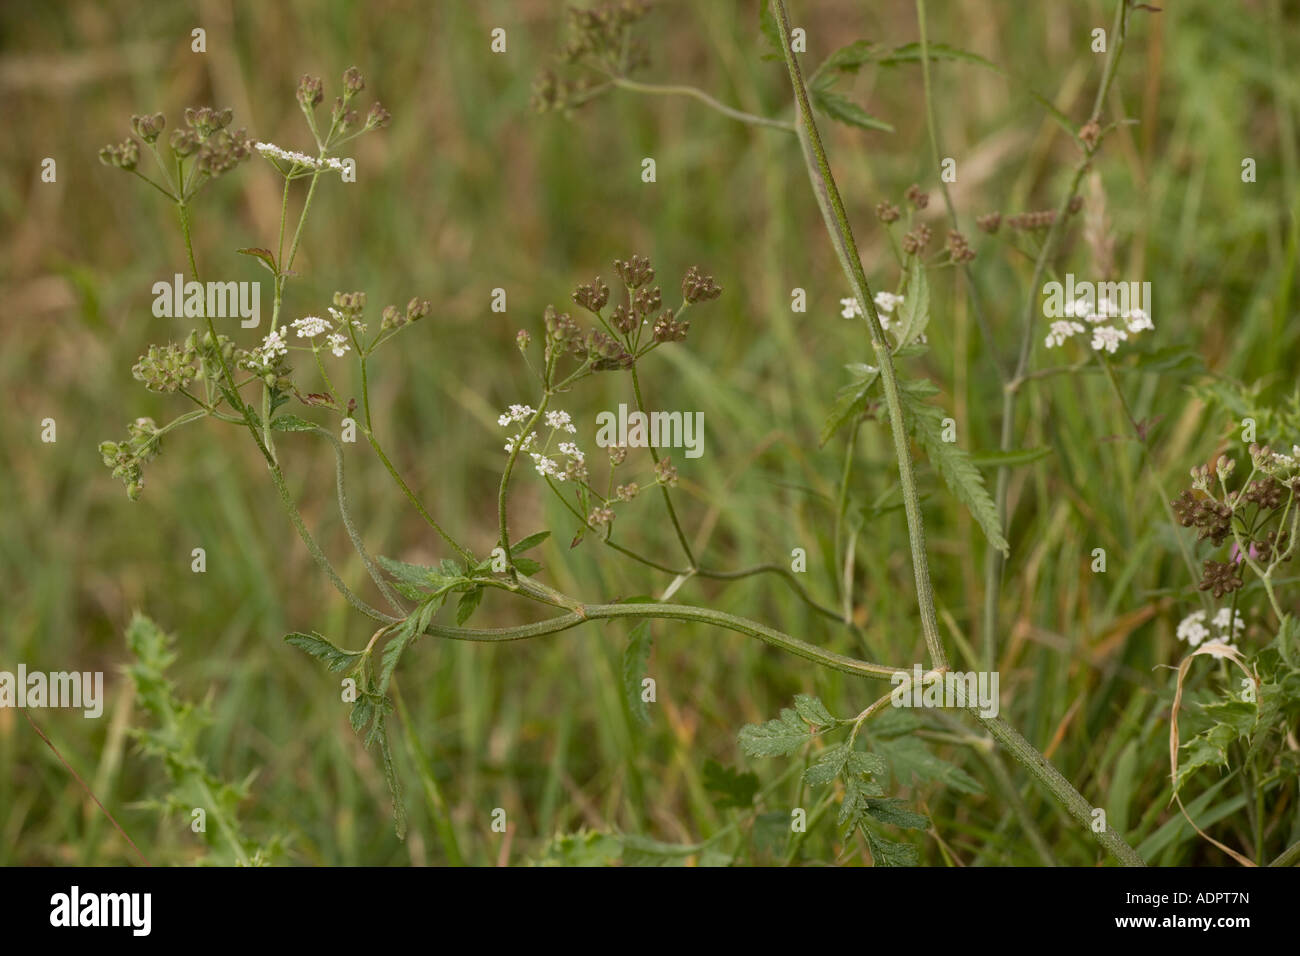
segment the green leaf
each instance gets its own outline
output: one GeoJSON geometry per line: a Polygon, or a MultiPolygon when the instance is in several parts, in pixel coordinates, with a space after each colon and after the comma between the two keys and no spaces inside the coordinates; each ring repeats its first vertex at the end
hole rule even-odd
{"type": "Polygon", "coordinates": [[[900,347],[908,345],[923,334],[930,320],[929,288],[924,267],[920,264],[920,257],[913,257],[909,268],[903,301],[899,307],[900,328],[897,334],[897,342],[900,347]]]}
{"type": "Polygon", "coordinates": [[[466,622],[478,607],[483,597],[484,588],[480,587],[464,593],[459,600],[455,617],[456,624],[460,626],[466,622]]]}
{"type": "Polygon", "coordinates": [[[271,426],[273,430],[286,431],[315,431],[319,426],[311,422],[290,414],[285,414],[271,420],[271,426]]]}
{"type": "Polygon", "coordinates": [[[510,550],[512,556],[521,554],[538,545],[550,537],[551,531],[541,531],[528,536],[512,545],[510,550]]]}
{"type": "Polygon", "coordinates": [[[269,270],[272,274],[278,277],[279,273],[274,256],[271,251],[264,248],[255,247],[237,249],[236,253],[250,256],[259,260],[263,266],[269,270]]]}
{"type": "Polygon", "coordinates": [[[726,767],[711,759],[704,764],[702,778],[705,788],[713,794],[712,801],[717,809],[736,808],[744,809],[751,806],[759,788],[759,780],[756,774],[749,772],[742,773],[730,767],[726,767]]]}
{"type": "Polygon", "coordinates": [[[454,590],[468,590],[481,585],[463,574],[459,565],[448,559],[441,562],[438,568],[416,565],[382,556],[377,556],[377,561],[395,581],[397,591],[410,600],[422,602],[431,595],[454,590]]]}
{"type": "Polygon", "coordinates": [[[811,695],[799,694],[794,697],[795,710],[802,718],[810,724],[822,728],[829,728],[839,723],[819,699],[811,695]]]}
{"type": "Polygon", "coordinates": [[[934,755],[918,740],[912,737],[901,737],[888,741],[879,741],[877,745],[887,759],[899,784],[909,786],[918,781],[936,781],[958,791],[973,794],[984,792],[980,783],[960,768],[934,755]]]}
{"type": "Polygon", "coordinates": [[[760,31],[766,39],[774,52],[762,55],[762,59],[783,59],[783,52],[779,26],[767,0],[760,0],[760,31]]]}
{"type": "Polygon", "coordinates": [[[882,823],[906,829],[928,830],[931,824],[929,819],[925,816],[907,809],[903,801],[898,799],[868,799],[866,812],[875,819],[882,823]]]}
{"type": "Polygon", "coordinates": [[[876,130],[891,133],[895,131],[893,126],[868,114],[863,108],[844,96],[829,89],[811,89],[810,94],[812,106],[830,118],[846,125],[868,130],[876,130]]]}
{"type": "MultiPolygon", "coordinates": [[[[945,60],[956,60],[978,65],[1002,75],[1006,75],[1005,71],[983,56],[942,43],[931,43],[926,45],[930,61],[945,60]]],[[[920,42],[904,44],[875,60],[880,66],[893,66],[908,63],[919,63],[922,59],[920,42]]]]}
{"type": "Polygon", "coordinates": [[[1062,112],[1051,100],[1031,88],[1026,86],[1026,90],[1032,98],[1045,108],[1055,121],[1073,138],[1077,136],[1077,130],[1076,126],[1067,115],[1062,112]]]}
{"type": "Polygon", "coordinates": [[[531,577],[541,570],[542,566],[539,562],[528,558],[513,558],[514,567],[520,573],[531,577]]]}
{"type": "Polygon", "coordinates": [[[819,435],[819,446],[823,446],[841,428],[866,410],[867,396],[879,375],[879,369],[872,369],[849,385],[840,390],[819,435]]]}
{"type": "Polygon", "coordinates": [[[835,73],[846,74],[856,74],[863,65],[874,61],[879,49],[874,43],[864,40],[857,40],[833,52],[818,68],[809,81],[810,85],[816,86],[821,78],[824,83],[827,76],[833,82],[835,73]]]}
{"type": "Polygon", "coordinates": [[[350,724],[354,732],[359,734],[363,729],[369,725],[376,715],[376,703],[373,695],[362,692],[354,702],[349,717],[350,724]]]}
{"type": "Polygon", "coordinates": [[[608,867],[618,862],[623,850],[622,841],[616,836],[602,832],[581,830],[573,834],[556,834],[542,852],[531,864],[537,866],[587,867],[608,867]]]}
{"type": "Polygon", "coordinates": [[[919,853],[916,847],[907,844],[888,841],[865,829],[864,833],[867,839],[870,852],[875,866],[890,867],[913,867],[919,865],[919,853]]]}
{"type": "Polygon", "coordinates": [[[925,399],[938,391],[927,379],[900,383],[900,395],[909,427],[949,489],[967,507],[991,544],[1005,555],[1009,553],[1009,546],[1002,533],[995,505],[984,484],[983,478],[966,451],[955,444],[942,441],[944,411],[927,403],[925,399]]]}
{"type": "Polygon", "coordinates": [[[671,866],[684,866],[689,858],[705,849],[704,844],[676,844],[659,841],[639,835],[623,835],[623,849],[622,862],[624,866],[658,867],[671,866]]]}
{"type": "Polygon", "coordinates": [[[760,724],[750,724],[743,727],[739,733],[739,743],[746,754],[753,757],[782,756],[793,753],[813,737],[812,731],[794,710],[787,708],[782,710],[779,717],[760,724]]]}
{"type": "Polygon", "coordinates": [[[382,715],[376,722],[378,738],[385,777],[393,804],[394,822],[395,832],[400,841],[405,839],[407,823],[406,814],[399,780],[384,725],[384,719],[382,715]]]}
{"type": "Polygon", "coordinates": [[[623,655],[622,668],[622,680],[625,700],[632,715],[642,724],[648,725],[652,722],[647,704],[642,698],[642,680],[646,677],[653,640],[649,619],[639,623],[632,629],[623,655]]]}
{"type": "Polygon", "coordinates": [[[833,781],[844,771],[851,751],[846,743],[827,748],[820,754],[816,762],[812,764],[804,771],[803,778],[804,782],[813,787],[823,786],[833,781]]]}
{"type": "Polygon", "coordinates": [[[883,790],[880,784],[856,774],[851,773],[843,775],[844,795],[837,817],[837,825],[850,829],[861,825],[870,798],[882,796],[883,790]]]}
{"type": "Polygon", "coordinates": [[[283,641],[303,651],[324,663],[330,671],[344,671],[356,666],[363,658],[363,653],[341,650],[317,633],[308,634],[299,632],[284,635],[283,641]]]}
{"type": "Polygon", "coordinates": [[[973,465],[983,468],[1002,467],[1013,467],[1031,463],[1042,459],[1051,455],[1052,450],[1049,446],[1029,449],[1017,449],[1006,451],[993,451],[971,455],[970,460],[973,465]]]}

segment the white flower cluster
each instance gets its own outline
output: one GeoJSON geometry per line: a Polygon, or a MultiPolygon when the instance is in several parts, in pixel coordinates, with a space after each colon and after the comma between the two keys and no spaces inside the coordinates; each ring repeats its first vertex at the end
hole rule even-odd
{"type": "Polygon", "coordinates": [[[288,347],[283,339],[282,330],[276,329],[264,337],[262,344],[259,348],[254,350],[254,357],[265,367],[269,367],[273,364],[276,357],[287,354],[288,347]]]}
{"type": "MultiPolygon", "coordinates": [[[[332,318],[338,323],[344,323],[344,314],[337,309],[329,306],[328,310],[332,318]]],[[[359,333],[364,334],[367,330],[367,325],[359,320],[354,318],[350,321],[352,325],[359,333]]]]}
{"type": "MultiPolygon", "coordinates": [[[[569,459],[569,464],[563,465],[554,458],[547,456],[545,445],[541,451],[535,450],[537,443],[537,432],[531,432],[525,437],[521,430],[505,442],[505,451],[512,454],[517,450],[528,452],[539,474],[563,482],[573,475],[585,479],[585,455],[575,443],[563,440],[557,444],[558,452],[569,459]]],[[[544,422],[551,430],[546,446],[558,432],[576,434],[577,430],[569,413],[561,409],[546,412],[544,422]]],[[[524,424],[536,414],[536,410],[529,405],[513,404],[498,417],[498,424],[504,427],[524,424]]]]}
{"type": "Polygon", "coordinates": [[[279,159],[295,165],[313,169],[329,168],[343,173],[344,165],[342,161],[334,157],[316,158],[298,151],[286,150],[272,143],[258,142],[253,146],[263,157],[279,159]]]}
{"type": "Polygon", "coordinates": [[[1203,610],[1192,612],[1179,623],[1176,630],[1177,639],[1185,641],[1194,648],[1209,640],[1206,646],[1215,657],[1223,657],[1225,651],[1236,651],[1234,642],[1239,632],[1245,629],[1245,623],[1240,614],[1228,608],[1221,608],[1206,626],[1207,613],[1203,610]]]}
{"type": "MultiPolygon", "coordinates": [[[[905,300],[902,296],[883,291],[875,294],[873,298],[883,328],[888,331],[892,322],[891,313],[905,300]]],[[[863,316],[862,309],[856,297],[849,297],[840,299],[842,308],[841,316],[849,319],[863,316]]]]}
{"type": "Polygon", "coordinates": [[[1058,347],[1074,335],[1087,332],[1088,328],[1076,319],[1085,319],[1092,327],[1091,347],[1097,351],[1116,352],[1120,342],[1145,330],[1155,330],[1152,320],[1145,310],[1139,308],[1120,310],[1116,304],[1105,298],[1100,299],[1094,308],[1089,298],[1085,296],[1064,305],[1065,319],[1051,323],[1045,342],[1047,348],[1058,347]],[[1116,319],[1121,319],[1124,326],[1104,324],[1116,319]]]}
{"type": "Polygon", "coordinates": [[[333,333],[328,336],[326,340],[328,346],[335,357],[341,357],[351,348],[346,336],[340,333],[333,333]]]}
{"type": "Polygon", "coordinates": [[[312,338],[331,330],[330,324],[324,319],[318,316],[306,316],[292,322],[291,325],[297,332],[298,337],[312,338]]]}

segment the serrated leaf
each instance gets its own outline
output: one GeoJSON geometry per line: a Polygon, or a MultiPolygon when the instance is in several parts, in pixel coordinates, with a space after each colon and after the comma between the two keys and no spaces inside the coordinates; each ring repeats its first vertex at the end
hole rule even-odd
{"type": "Polygon", "coordinates": [[[355,700],[349,716],[349,722],[354,732],[359,734],[363,729],[369,725],[374,718],[376,711],[374,698],[370,695],[363,692],[355,700]]]}
{"type": "Polygon", "coordinates": [[[999,451],[986,452],[971,455],[970,460],[973,465],[983,468],[1000,467],[1013,467],[1032,463],[1049,456],[1052,452],[1050,446],[1030,449],[1014,449],[1003,452],[999,451]]]}
{"type": "Polygon", "coordinates": [[[511,546],[511,552],[512,556],[521,554],[538,545],[550,537],[551,531],[541,531],[528,536],[522,539],[511,546]]]}
{"type": "Polygon", "coordinates": [[[813,737],[812,731],[793,709],[785,708],[778,717],[760,724],[750,724],[743,727],[737,737],[744,753],[753,757],[781,756],[793,753],[813,737]]]}
{"type": "Polygon", "coordinates": [[[531,576],[535,575],[543,567],[540,563],[532,559],[520,557],[521,558],[513,558],[513,563],[516,569],[519,573],[531,576]]]}
{"type": "Polygon", "coordinates": [[[929,459],[953,494],[967,507],[991,544],[1005,555],[1009,553],[1009,546],[1002,532],[995,505],[984,484],[983,478],[966,451],[955,444],[942,441],[943,410],[924,402],[925,398],[937,391],[927,380],[902,382],[899,391],[908,425],[929,459]]]}
{"type": "Polygon", "coordinates": [[[912,737],[900,737],[887,741],[879,741],[877,745],[887,759],[895,777],[901,785],[910,786],[919,781],[935,781],[962,792],[973,794],[984,792],[980,783],[960,768],[936,756],[923,743],[912,737]]]}
{"type": "Polygon", "coordinates": [[[866,812],[879,822],[907,829],[928,830],[931,822],[926,816],[907,809],[903,800],[892,799],[868,799],[866,812]]]}
{"type": "Polygon", "coordinates": [[[795,711],[809,724],[822,728],[827,728],[839,723],[819,699],[811,695],[799,694],[794,697],[795,711]]]}
{"type": "MultiPolygon", "coordinates": [[[[978,54],[941,43],[931,43],[926,45],[930,61],[943,60],[953,60],[966,62],[981,66],[1002,75],[1006,75],[1005,71],[986,58],[978,54]]],[[[874,60],[881,66],[894,66],[906,63],[919,63],[922,59],[920,42],[913,42],[897,47],[874,60]]]]}
{"type": "Polygon", "coordinates": [[[862,66],[873,61],[878,53],[878,47],[870,41],[858,40],[836,50],[818,67],[810,82],[815,85],[820,77],[831,76],[835,73],[857,73],[862,66]]]}
{"type": "Polygon", "coordinates": [[[316,424],[291,414],[285,414],[271,420],[271,426],[273,430],[286,431],[311,431],[319,428],[316,424]]]}
{"type": "Polygon", "coordinates": [[[330,671],[341,671],[356,666],[363,657],[363,653],[342,650],[315,632],[310,634],[295,632],[284,636],[283,641],[303,651],[324,663],[330,671]]]}
{"type": "Polygon", "coordinates": [[[646,675],[653,643],[653,636],[650,629],[650,622],[646,620],[639,623],[632,629],[623,655],[622,668],[622,680],[625,700],[632,715],[642,724],[648,725],[652,722],[647,704],[642,698],[642,682],[646,675]]]}
{"type": "Polygon", "coordinates": [[[823,446],[835,433],[857,416],[865,412],[868,394],[879,375],[879,369],[871,369],[866,375],[840,390],[819,435],[819,446],[823,446]]]}
{"type": "Polygon", "coordinates": [[[708,760],[704,765],[702,778],[705,788],[713,793],[713,803],[718,809],[735,808],[747,808],[751,806],[760,786],[758,776],[751,772],[742,773],[730,767],[725,767],[714,760],[708,760]]]}
{"type": "Polygon", "coordinates": [[[863,108],[846,97],[827,88],[817,89],[809,90],[812,106],[830,118],[844,124],[867,130],[874,130],[892,133],[895,129],[892,125],[870,115],[863,108]]]}
{"type": "Polygon", "coordinates": [[[873,775],[883,773],[887,767],[887,761],[878,754],[854,750],[850,752],[846,765],[846,772],[852,773],[873,775]]]}
{"type": "Polygon", "coordinates": [[[458,626],[463,625],[472,615],[479,605],[483,597],[484,589],[480,587],[464,593],[458,602],[455,620],[458,626]]]}
{"type": "Polygon", "coordinates": [[[850,829],[860,825],[867,808],[868,798],[883,796],[883,789],[878,783],[855,774],[847,774],[842,777],[844,788],[844,795],[837,817],[837,824],[841,827],[850,829]]]}
{"type": "Polygon", "coordinates": [[[406,814],[399,780],[385,729],[383,715],[376,721],[377,733],[386,782],[388,786],[393,807],[395,833],[400,841],[405,839],[407,824],[406,814]]]}
{"type": "Polygon", "coordinates": [[[804,782],[813,787],[823,786],[831,782],[839,776],[845,768],[850,752],[848,744],[840,744],[826,749],[818,757],[817,761],[809,766],[804,772],[803,777],[804,782]]]}
{"type": "Polygon", "coordinates": [[[899,306],[900,327],[897,333],[897,342],[900,347],[909,345],[923,334],[930,320],[930,299],[928,281],[919,257],[913,257],[908,272],[903,301],[899,306]]]}
{"type": "Polygon", "coordinates": [[[916,847],[909,844],[899,843],[886,840],[869,831],[864,828],[874,866],[891,867],[913,867],[919,865],[919,853],[916,847]]]}

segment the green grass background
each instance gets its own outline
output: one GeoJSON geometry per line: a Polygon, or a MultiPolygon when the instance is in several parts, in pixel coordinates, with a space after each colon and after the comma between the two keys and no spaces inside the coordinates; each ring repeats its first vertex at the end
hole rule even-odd
{"type": "MultiPolygon", "coordinates": [[[[105,670],[109,697],[101,721],[50,709],[32,715],[154,863],[190,863],[204,852],[184,821],[138,806],[166,788],[161,766],[138,753],[124,732],[142,720],[130,697],[122,630],[136,608],[178,636],[180,693],[212,704],[203,753],[230,780],[259,771],[240,816],[251,838],[289,837],[289,863],[430,864],[444,861],[422,777],[437,780],[469,863],[523,862],[559,830],[612,829],[695,843],[727,824],[701,783],[708,758],[774,778],[785,765],[746,761],[734,733],[808,691],[850,715],[882,692],[727,632],[657,621],[652,669],[660,696],[648,729],[630,719],[618,683],[626,627],[609,623],[506,646],[417,643],[396,679],[411,723],[393,735],[412,819],[407,841],[395,838],[381,768],[350,731],[334,677],[279,640],[287,630],[318,630],[342,646],[361,647],[373,630],[334,593],[291,531],[256,451],[239,430],[209,421],[170,434],[136,504],[100,463],[95,446],[140,414],[165,422],[185,408],[134,383],[129,368],[149,344],[184,337],[184,323],[152,317],[150,285],[186,269],[173,209],[139,182],[97,162],[97,149],[126,135],[130,113],[227,105],[255,137],[299,149],[310,142],[292,93],[304,71],[325,76],[327,99],[354,63],[393,115],[392,127],[357,141],[358,184],[322,183],[286,306],[288,317],[322,311],[334,289],[367,291],[372,309],[421,294],[434,313],[375,360],[376,427],[399,468],[441,521],[480,554],[493,547],[504,405],[537,399],[513,344],[517,328],[538,332],[542,309],[631,252],[652,256],[667,290],[692,263],[715,275],[725,295],[695,314],[689,340],[657,352],[642,374],[651,406],[705,412],[706,456],[681,461],[680,511],[710,566],[730,568],[809,552],[808,588],[834,604],[829,536],[843,437],[818,450],[815,437],[850,362],[870,359],[861,327],[838,317],[842,280],[791,135],[736,124],[689,99],[611,93],[568,118],[529,110],[530,82],[563,41],[562,4],[536,1],[201,3],[6,3],[0,13],[0,92],[8,135],[0,140],[1,287],[0,668],[105,670]],[[488,829],[494,807],[508,810],[509,839],[488,829]],[[39,182],[41,158],[58,160],[57,184],[39,182]],[[488,32],[507,29],[508,53],[490,53],[488,32]],[[190,573],[191,548],[207,549],[207,574],[190,573]],[[192,27],[206,28],[208,53],[190,52],[192,27]],[[494,287],[507,289],[508,313],[488,310],[494,287]],[[808,313],[790,312],[793,287],[807,289],[808,313]],[[657,159],[658,182],[639,181],[644,156],[657,159]],[[44,417],[57,420],[57,443],[39,441],[44,417]]],[[[1223,864],[1168,805],[1168,709],[1177,619],[1194,606],[1173,534],[1133,443],[1101,376],[1090,374],[1032,385],[1021,402],[1022,447],[1050,446],[1050,457],[1015,471],[1001,648],[1002,710],[1151,862],[1223,864]],[[1089,573],[1092,548],[1108,550],[1108,573],[1089,573]]],[[[1135,14],[1108,115],[1136,119],[1108,139],[1095,170],[1114,237],[1118,276],[1152,281],[1156,330],[1145,348],[1187,346],[1212,370],[1288,393],[1296,380],[1297,8],[1280,0],[1190,0],[1135,14]],[[1241,183],[1242,158],[1257,160],[1257,183],[1241,183]]],[[[1112,22],[1111,3],[935,2],[930,4],[930,41],[976,50],[1013,76],[951,61],[933,67],[942,151],[960,164],[953,192],[1002,356],[1014,350],[1030,264],[973,229],[975,215],[1056,206],[1076,149],[1028,91],[1032,88],[1081,121],[1101,73],[1088,31],[1112,22]]],[[[896,132],[824,129],[872,283],[894,289],[899,275],[872,207],[918,181],[933,194],[928,216],[939,238],[946,232],[925,132],[920,66],[867,69],[845,89],[896,132]]],[[[0,709],[0,863],[130,863],[135,856],[17,711],[0,709]]],[[[744,110],[789,117],[789,81],[759,37],[757,3],[664,3],[645,20],[650,82],[691,83],[744,110]]],[[[985,795],[893,787],[933,816],[937,835],[913,835],[926,863],[1038,864],[987,763],[976,724],[935,745],[985,785],[985,795]]],[[[1000,394],[961,285],[947,269],[932,274],[931,352],[903,372],[936,379],[968,450],[996,449],[1000,394]]],[[[855,613],[875,654],[899,663],[923,658],[902,512],[873,518],[860,539],[855,613]]],[[[272,170],[255,159],[204,192],[195,210],[199,267],[229,280],[266,278],[237,248],[273,244],[280,200],[272,170]]],[[[920,473],[941,621],[958,667],[976,667],[964,648],[978,645],[984,546],[980,533],[923,463],[920,473]]],[[[570,551],[571,518],[521,471],[511,512],[516,533],[556,529],[539,554],[552,584],[592,600],[661,590],[669,580],[590,542],[570,551]]],[[[1195,375],[1120,373],[1137,415],[1160,418],[1151,447],[1169,487],[1223,447],[1234,423],[1189,394],[1195,375]]],[[[363,444],[347,446],[353,499],[372,552],[429,563],[445,553],[363,444]]],[[[844,629],[812,614],[775,578],[691,583],[676,598],[757,619],[834,650],[870,656],[844,629]]],[[[894,46],[918,39],[911,2],[794,2],[811,63],[859,37],[894,46]]],[[[350,582],[376,601],[334,510],[332,454],[322,443],[290,434],[279,445],[303,513],[350,582]]],[[[1012,765],[1015,787],[1059,863],[1093,865],[1102,851],[1012,765]]],[[[897,482],[887,427],[867,424],[851,496],[869,505],[897,482]]],[[[658,497],[643,496],[619,520],[621,540],[677,564],[658,497]]],[[[627,399],[625,379],[607,377],[563,400],[579,420],[627,399]]],[[[1231,845],[1246,832],[1228,792],[1201,805],[1198,820],[1231,845]]],[[[491,592],[474,623],[504,627],[546,612],[491,592]]],[[[1074,231],[1059,270],[1090,275],[1090,250],[1074,231]]],[[[808,842],[812,857],[830,860],[838,843],[825,825],[808,842]]],[[[1035,367],[1058,362],[1038,340],[1035,367]]]]}

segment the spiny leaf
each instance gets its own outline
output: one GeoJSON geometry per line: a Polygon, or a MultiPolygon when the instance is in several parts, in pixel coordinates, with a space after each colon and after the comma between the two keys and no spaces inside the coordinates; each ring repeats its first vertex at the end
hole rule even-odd
{"type": "Polygon", "coordinates": [[[622,680],[625,700],[633,716],[642,724],[648,725],[652,722],[647,704],[642,698],[642,682],[646,675],[653,642],[653,638],[650,628],[650,622],[646,620],[639,623],[632,629],[624,652],[622,664],[622,680]]]}
{"type": "Polygon", "coordinates": [[[876,130],[890,133],[894,132],[894,127],[888,123],[873,117],[860,106],[841,94],[829,89],[811,89],[810,94],[812,105],[830,118],[847,125],[869,130],[876,130]]]}
{"type": "Polygon", "coordinates": [[[309,634],[297,632],[284,635],[283,641],[300,649],[324,663],[330,671],[341,671],[349,669],[359,663],[363,656],[361,652],[345,651],[335,646],[316,632],[309,634]]]}
{"type": "Polygon", "coordinates": [[[1009,546],[1002,533],[995,505],[984,484],[983,478],[966,451],[954,444],[942,440],[944,412],[924,400],[938,391],[927,379],[902,383],[899,391],[909,427],[950,490],[966,506],[992,545],[1005,554],[1009,554],[1009,546]]]}

